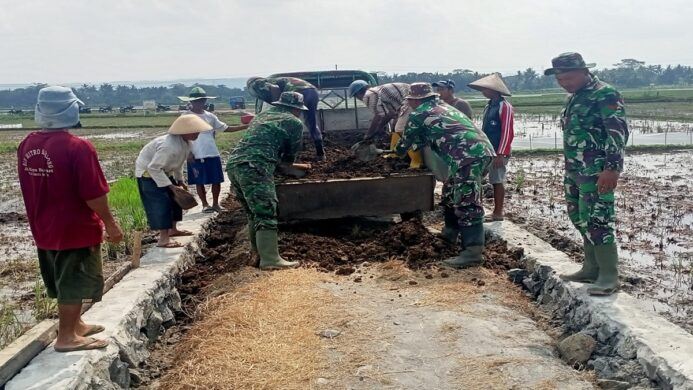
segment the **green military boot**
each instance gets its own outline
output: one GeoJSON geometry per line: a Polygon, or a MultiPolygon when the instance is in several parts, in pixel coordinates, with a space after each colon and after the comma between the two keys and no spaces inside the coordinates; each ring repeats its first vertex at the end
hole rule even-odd
{"type": "Polygon", "coordinates": [[[456,244],[460,231],[458,219],[454,212],[454,209],[450,207],[444,207],[443,215],[445,224],[441,232],[441,236],[446,241],[451,244],[456,244]]]}
{"type": "Polygon", "coordinates": [[[292,268],[297,267],[299,263],[284,260],[279,254],[278,247],[278,232],[275,230],[265,230],[256,230],[256,243],[260,259],[260,269],[269,270],[292,268]]]}
{"type": "Polygon", "coordinates": [[[483,252],[485,241],[483,224],[475,225],[461,228],[462,242],[464,248],[461,252],[459,256],[447,259],[443,261],[443,264],[455,268],[464,268],[481,265],[483,262],[483,252]]]}
{"type": "Polygon", "coordinates": [[[254,253],[258,253],[258,251],[256,241],[256,231],[254,227],[254,222],[252,219],[248,218],[248,236],[250,243],[252,252],[254,253]]]}
{"type": "Polygon", "coordinates": [[[562,280],[585,283],[593,283],[597,280],[599,273],[599,267],[595,255],[594,245],[586,241],[585,241],[583,246],[585,257],[581,269],[575,273],[569,274],[563,274],[559,276],[562,280]]]}
{"type": "Polygon", "coordinates": [[[587,290],[590,295],[605,296],[615,293],[620,287],[617,264],[618,262],[617,245],[613,242],[612,244],[594,245],[594,251],[599,270],[598,277],[593,286],[587,290]]]}

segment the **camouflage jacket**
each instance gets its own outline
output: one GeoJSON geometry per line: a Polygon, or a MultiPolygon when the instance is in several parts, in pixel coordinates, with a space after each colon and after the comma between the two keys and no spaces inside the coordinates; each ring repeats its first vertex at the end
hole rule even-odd
{"type": "Polygon", "coordinates": [[[611,86],[601,81],[593,75],[593,80],[580,90],[569,96],[565,107],[562,111],[561,120],[563,130],[565,165],[566,172],[571,172],[586,175],[598,174],[604,170],[623,171],[624,150],[629,136],[628,126],[625,117],[624,103],[620,94],[611,86]]]}
{"type": "Polygon", "coordinates": [[[299,92],[306,89],[315,88],[312,84],[299,78],[291,77],[278,77],[274,78],[261,78],[252,83],[250,87],[259,99],[272,104],[273,100],[271,93],[270,85],[275,85],[279,88],[279,92],[299,92]]]}
{"type": "Polygon", "coordinates": [[[496,156],[493,147],[485,134],[475,126],[468,117],[453,107],[437,99],[429,99],[416,108],[411,114],[402,136],[396,147],[397,154],[404,155],[409,148],[416,151],[428,145],[446,162],[452,172],[456,172],[458,168],[467,164],[473,159],[488,156],[496,156]]]}
{"type": "Polygon", "coordinates": [[[273,173],[277,165],[282,162],[293,163],[301,146],[303,127],[301,120],[296,117],[286,108],[275,106],[257,115],[251,123],[246,133],[231,153],[227,165],[227,170],[238,164],[249,163],[262,169],[269,173],[273,173]]]}

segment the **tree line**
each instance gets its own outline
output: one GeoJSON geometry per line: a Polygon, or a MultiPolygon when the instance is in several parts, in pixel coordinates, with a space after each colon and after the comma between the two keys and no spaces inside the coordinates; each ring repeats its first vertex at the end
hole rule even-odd
{"type": "MultiPolygon", "coordinates": [[[[693,85],[693,67],[681,65],[672,66],[650,65],[635,59],[624,59],[612,67],[592,71],[601,79],[621,88],[634,88],[652,86],[686,86],[693,85]]],[[[139,87],[104,83],[98,86],[85,84],[74,89],[76,94],[89,106],[94,107],[110,105],[115,107],[129,105],[141,105],[143,100],[154,100],[160,103],[174,105],[179,103],[178,96],[186,96],[191,87],[180,84],[156,87],[139,87]]],[[[477,72],[467,69],[458,69],[448,73],[418,73],[394,74],[378,73],[380,83],[397,82],[411,83],[418,81],[432,82],[450,79],[456,83],[458,91],[473,91],[465,85],[487,74],[477,72]]],[[[558,87],[553,76],[545,76],[537,70],[528,68],[503,78],[511,89],[516,92],[529,92],[553,89],[558,87]]],[[[0,91],[0,107],[30,108],[35,104],[38,90],[46,84],[37,84],[29,87],[0,91]]],[[[250,97],[244,89],[232,88],[222,85],[200,85],[209,95],[219,97],[220,101],[227,102],[229,97],[238,96],[250,97]]]]}
{"type": "MultiPolygon", "coordinates": [[[[612,68],[601,69],[591,71],[602,80],[610,83],[620,88],[632,88],[647,87],[652,85],[659,86],[688,86],[693,85],[693,67],[680,65],[673,66],[649,65],[635,59],[623,59],[612,68]]],[[[379,74],[380,83],[395,82],[402,82],[409,83],[419,81],[431,82],[450,79],[454,81],[458,91],[473,92],[466,85],[471,82],[487,75],[467,69],[458,69],[448,73],[422,73],[390,74],[379,74]]],[[[512,91],[523,92],[528,92],[546,90],[558,88],[554,76],[546,76],[532,68],[528,68],[523,71],[517,71],[516,74],[502,77],[512,91]]]]}

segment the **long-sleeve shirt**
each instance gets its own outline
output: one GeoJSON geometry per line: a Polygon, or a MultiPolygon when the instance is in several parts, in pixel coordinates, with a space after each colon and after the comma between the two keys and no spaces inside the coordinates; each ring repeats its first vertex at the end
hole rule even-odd
{"type": "Polygon", "coordinates": [[[508,156],[511,154],[511,147],[514,136],[514,114],[512,105],[502,97],[497,100],[490,100],[487,104],[484,110],[482,129],[493,145],[497,155],[508,156]]]}
{"type": "Polygon", "coordinates": [[[411,114],[402,136],[395,148],[396,154],[405,155],[408,149],[420,150],[429,145],[447,164],[450,172],[455,172],[471,160],[484,157],[495,156],[492,145],[482,131],[476,128],[469,118],[449,105],[436,99],[429,99],[417,107],[411,114]]]}
{"type": "Polygon", "coordinates": [[[404,103],[405,97],[409,92],[410,88],[409,84],[403,83],[390,83],[370,88],[367,90],[363,98],[364,103],[374,115],[387,116],[393,116],[398,114],[401,108],[404,103]]]}
{"type": "Polygon", "coordinates": [[[562,112],[562,121],[564,145],[565,167],[566,171],[586,175],[598,174],[605,170],[622,171],[625,147],[629,136],[629,131],[625,116],[624,102],[619,92],[593,75],[592,80],[584,87],[568,97],[567,103],[562,112]]]}
{"type": "Polygon", "coordinates": [[[308,82],[302,79],[293,77],[277,77],[275,78],[260,78],[255,80],[249,87],[258,98],[268,103],[274,102],[274,99],[271,93],[271,86],[275,86],[278,87],[279,93],[284,92],[300,92],[306,89],[315,89],[315,86],[308,82]]]}
{"type": "Polygon", "coordinates": [[[249,163],[262,170],[269,176],[273,174],[276,166],[283,162],[288,163],[293,163],[301,146],[303,123],[286,108],[278,106],[274,107],[257,115],[244,136],[230,154],[227,165],[227,170],[238,164],[249,163]]]}
{"type": "Polygon", "coordinates": [[[155,181],[158,187],[165,187],[173,184],[169,178],[170,175],[176,180],[180,182],[184,180],[183,171],[183,166],[190,152],[190,143],[186,141],[179,135],[167,134],[156,138],[148,143],[140,152],[135,164],[135,177],[149,176],[155,181]]]}

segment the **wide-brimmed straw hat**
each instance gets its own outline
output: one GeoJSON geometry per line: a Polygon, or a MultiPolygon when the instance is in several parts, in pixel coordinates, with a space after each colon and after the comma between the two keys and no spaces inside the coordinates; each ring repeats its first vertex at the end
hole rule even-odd
{"type": "Polygon", "coordinates": [[[439,94],[434,92],[432,87],[430,83],[420,82],[410,84],[410,89],[409,94],[405,96],[406,99],[417,100],[425,99],[427,98],[439,96],[439,94]]]}
{"type": "Polygon", "coordinates": [[[468,88],[469,87],[476,90],[489,89],[495,91],[503,95],[507,96],[511,96],[511,92],[498,73],[494,73],[484,77],[473,82],[468,84],[468,88]]]}
{"type": "Polygon", "coordinates": [[[308,109],[304,104],[304,100],[303,95],[297,92],[282,92],[278,101],[273,102],[270,104],[277,106],[283,106],[300,110],[307,111],[308,109]]]}
{"type": "Polygon", "coordinates": [[[199,133],[202,132],[212,130],[212,126],[198,116],[194,114],[185,114],[177,118],[170,127],[168,131],[169,134],[178,135],[199,133]]]}
{"type": "Polygon", "coordinates": [[[35,122],[41,127],[45,129],[54,129],[71,128],[79,123],[79,107],[85,105],[74,93],[70,88],[59,86],[51,86],[43,88],[39,91],[34,114],[35,122]]]}
{"type": "Polygon", "coordinates": [[[579,53],[575,52],[566,52],[568,53],[563,53],[552,59],[552,68],[549,68],[544,71],[544,75],[553,75],[568,71],[592,68],[596,66],[595,62],[587,64],[579,53]]]}
{"type": "Polygon", "coordinates": [[[206,92],[203,88],[199,87],[193,87],[190,92],[188,96],[179,96],[178,98],[182,101],[188,102],[201,99],[214,99],[217,97],[215,96],[208,96],[206,92]]]}

